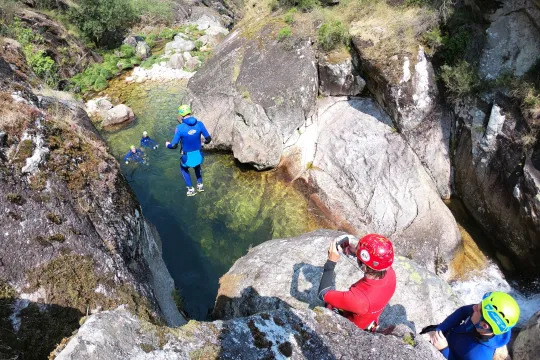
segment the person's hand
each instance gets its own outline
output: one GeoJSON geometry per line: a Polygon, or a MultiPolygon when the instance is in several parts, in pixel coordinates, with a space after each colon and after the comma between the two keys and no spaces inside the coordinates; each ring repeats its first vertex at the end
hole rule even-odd
{"type": "Polygon", "coordinates": [[[127,162],[126,160],[125,164],[129,164],[128,160],[127,162]]]}
{"type": "Polygon", "coordinates": [[[439,330],[437,331],[433,331],[429,333],[430,339],[430,341],[437,350],[442,350],[448,347],[448,343],[445,337],[442,332],[439,330]]]}
{"type": "Polygon", "coordinates": [[[335,239],[331,241],[330,246],[328,250],[328,260],[332,261],[333,262],[338,262],[340,255],[336,247],[336,241],[335,239]]]}
{"type": "Polygon", "coordinates": [[[170,143],[170,142],[167,141],[166,143],[165,141],[165,145],[167,148],[170,143]]]}

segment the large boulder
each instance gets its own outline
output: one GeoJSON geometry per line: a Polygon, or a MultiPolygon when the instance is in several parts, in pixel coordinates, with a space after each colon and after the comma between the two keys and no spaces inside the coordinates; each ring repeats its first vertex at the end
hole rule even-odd
{"type": "MultiPolygon", "coordinates": [[[[357,63],[362,75],[366,79],[368,88],[378,102],[389,114],[392,118],[396,128],[404,137],[421,160],[427,171],[436,184],[440,197],[449,198],[452,191],[452,186],[449,141],[450,136],[451,118],[444,116],[440,103],[434,71],[431,63],[426,57],[424,50],[420,45],[415,54],[404,51],[394,55],[386,54],[382,60],[381,55],[374,55],[381,47],[381,43],[390,42],[394,40],[387,38],[378,39],[375,43],[370,39],[358,35],[353,37],[353,48],[357,54],[353,58],[357,63]]],[[[433,20],[427,19],[426,24],[433,20]]]]}
{"type": "Polygon", "coordinates": [[[149,45],[145,42],[143,41],[139,41],[141,42],[138,42],[135,48],[135,55],[144,60],[151,56],[151,49],[149,45]]]}
{"type": "Polygon", "coordinates": [[[519,333],[513,345],[513,359],[518,360],[530,360],[537,359],[540,352],[540,311],[537,311],[529,320],[524,327],[519,333]]]}
{"type": "Polygon", "coordinates": [[[123,309],[104,312],[91,316],[57,356],[57,360],[100,359],[280,359],[371,359],[375,350],[378,357],[421,360],[444,359],[431,345],[405,327],[399,327],[387,335],[366,333],[344,318],[336,315],[325,309],[317,308],[316,311],[284,309],[263,313],[246,318],[223,321],[205,322],[191,321],[185,326],[174,330],[156,326],[140,320],[123,309]]]}
{"type": "Polygon", "coordinates": [[[182,54],[172,54],[167,63],[167,65],[169,68],[176,69],[183,69],[185,64],[184,58],[182,54]]]}
{"type": "Polygon", "coordinates": [[[312,200],[327,213],[338,226],[354,234],[378,233],[391,237],[396,244],[399,253],[412,258],[420,264],[441,275],[447,271],[447,265],[452,258],[460,239],[460,234],[453,216],[440,199],[433,182],[424,169],[418,158],[401,136],[390,127],[391,120],[373,100],[364,98],[340,99],[334,98],[321,101],[315,121],[297,141],[305,153],[300,156],[305,162],[301,175],[292,176],[304,178],[313,190],[312,200]]]}
{"type": "Polygon", "coordinates": [[[491,23],[486,32],[486,42],[480,58],[480,74],[487,79],[495,79],[501,74],[509,72],[517,76],[522,76],[540,59],[540,8],[535,0],[506,0],[496,12],[488,17],[491,23]]]}
{"type": "Polygon", "coordinates": [[[169,42],[165,45],[165,52],[168,53],[191,51],[195,49],[195,45],[194,42],[186,39],[178,38],[177,40],[175,37],[175,41],[169,42]]]}
{"type": "Polygon", "coordinates": [[[204,122],[214,139],[211,146],[216,149],[233,149],[234,156],[253,165],[260,170],[278,165],[283,146],[314,111],[318,88],[318,80],[315,55],[308,40],[292,39],[289,47],[277,41],[270,35],[273,29],[272,24],[251,29],[239,29],[234,32],[215,49],[215,55],[189,80],[187,98],[197,116],[204,122]],[[242,141],[246,146],[238,145],[238,133],[244,138],[248,137],[246,130],[256,134],[257,138],[252,141],[242,141]],[[258,138],[265,146],[252,146],[258,138]],[[260,114],[254,123],[251,114],[260,114]]]}
{"type": "Polygon", "coordinates": [[[466,100],[456,106],[456,111],[463,124],[459,133],[455,158],[456,174],[455,184],[456,191],[471,214],[491,237],[497,250],[509,257],[515,268],[531,276],[540,273],[540,266],[537,260],[540,256],[540,240],[538,236],[540,225],[539,215],[540,211],[540,165],[535,161],[538,150],[526,144],[528,125],[509,99],[499,95],[492,104],[476,100],[466,100]]]}
{"type": "Polygon", "coordinates": [[[106,116],[102,123],[103,127],[109,127],[115,125],[121,124],[126,122],[130,122],[134,120],[135,116],[131,108],[123,104],[120,104],[112,108],[107,111],[106,116]]]}
{"type": "MultiPolygon", "coordinates": [[[[250,315],[269,310],[291,307],[301,309],[323,306],[317,295],[318,288],[330,241],[341,233],[333,231],[321,230],[293,238],[268,241],[251,249],[248,254],[236,261],[232,268],[220,279],[220,286],[213,315],[216,319],[227,319],[250,315]]],[[[397,257],[394,266],[398,280],[396,292],[381,317],[381,327],[399,324],[404,324],[418,332],[424,326],[441,322],[461,304],[448,285],[437,276],[404,257],[397,257]]],[[[342,257],[336,267],[336,289],[345,290],[363,276],[354,259],[342,257]]]]}

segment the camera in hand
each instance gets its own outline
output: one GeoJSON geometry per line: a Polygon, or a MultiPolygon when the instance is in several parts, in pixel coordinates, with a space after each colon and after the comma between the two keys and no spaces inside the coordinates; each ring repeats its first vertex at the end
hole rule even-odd
{"type": "Polygon", "coordinates": [[[341,246],[341,248],[342,250],[348,247],[349,247],[349,237],[344,237],[337,242],[336,243],[336,248],[339,252],[341,246]]]}

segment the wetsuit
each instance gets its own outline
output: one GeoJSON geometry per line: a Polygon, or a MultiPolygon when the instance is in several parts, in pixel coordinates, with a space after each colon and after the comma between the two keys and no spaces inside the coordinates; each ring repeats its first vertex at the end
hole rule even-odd
{"type": "Polygon", "coordinates": [[[201,135],[205,138],[205,144],[210,143],[211,137],[203,123],[199,121],[193,116],[188,116],[183,119],[183,122],[176,127],[174,137],[168,147],[170,149],[176,149],[180,143],[181,147],[181,159],[180,170],[188,187],[192,187],[192,182],[189,173],[189,168],[193,166],[198,183],[202,183],[202,176],[201,165],[204,158],[201,149],[201,135]]]}
{"type": "Polygon", "coordinates": [[[491,360],[497,348],[504,346],[509,342],[511,335],[510,331],[499,335],[483,336],[477,332],[474,325],[471,320],[473,312],[473,305],[467,305],[458,309],[437,326],[435,330],[440,330],[445,336],[448,342],[448,347],[440,351],[448,360],[491,360]]]}
{"type": "Polygon", "coordinates": [[[324,265],[324,269],[319,288],[319,298],[334,308],[341,309],[343,315],[362,329],[368,329],[373,322],[377,326],[379,317],[387,304],[395,292],[396,284],[396,276],[394,271],[391,267],[387,269],[386,275],[381,279],[369,279],[364,277],[351,286],[348,291],[336,291],[333,281],[336,262],[328,260],[324,265]]]}
{"type": "Polygon", "coordinates": [[[144,163],[144,152],[140,149],[136,149],[135,153],[134,154],[131,150],[124,156],[124,160],[125,162],[130,161],[141,163],[144,163]]]}
{"type": "Polygon", "coordinates": [[[156,141],[147,136],[145,137],[143,136],[140,141],[140,146],[143,147],[154,148],[154,150],[157,146],[158,145],[156,141]]]}

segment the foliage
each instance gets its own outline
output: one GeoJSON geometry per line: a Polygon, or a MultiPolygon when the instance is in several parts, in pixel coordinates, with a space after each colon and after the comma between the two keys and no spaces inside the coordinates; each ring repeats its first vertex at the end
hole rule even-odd
{"type": "Polygon", "coordinates": [[[342,45],[347,45],[349,40],[349,36],[348,31],[342,23],[338,20],[333,20],[335,21],[326,22],[322,24],[318,31],[318,43],[321,48],[326,51],[332,50],[342,45]]]}
{"type": "Polygon", "coordinates": [[[272,7],[276,7],[276,9],[280,7],[284,8],[288,8],[295,7],[300,10],[303,11],[309,11],[315,8],[316,7],[321,5],[321,2],[318,0],[278,0],[276,4],[272,4],[272,7]]]}
{"type": "Polygon", "coordinates": [[[438,26],[424,33],[422,39],[427,48],[427,52],[431,55],[447,41],[447,36],[443,35],[439,27],[438,26]]]}
{"type": "Polygon", "coordinates": [[[49,86],[54,86],[57,82],[58,78],[57,71],[57,66],[54,60],[46,55],[44,50],[33,51],[33,49],[29,49],[25,48],[25,54],[27,54],[27,59],[28,63],[36,75],[41,78],[44,79],[49,86]]]}
{"type": "Polygon", "coordinates": [[[468,29],[463,28],[459,28],[456,32],[448,36],[441,37],[442,42],[442,46],[441,50],[439,54],[445,63],[452,65],[456,63],[462,59],[470,43],[471,39],[471,35],[468,29]]]}
{"type": "Polygon", "coordinates": [[[293,7],[285,14],[284,19],[285,22],[290,25],[291,24],[294,22],[294,14],[297,12],[297,8],[293,7]]]}
{"type": "Polygon", "coordinates": [[[441,68],[441,74],[440,76],[446,87],[452,100],[463,97],[464,96],[473,94],[479,90],[480,86],[480,80],[475,68],[465,61],[461,61],[454,66],[444,65],[441,68]]]}
{"type": "Polygon", "coordinates": [[[196,51],[200,51],[201,47],[203,46],[203,42],[199,40],[195,41],[194,43],[196,51]]]}
{"type": "Polygon", "coordinates": [[[174,12],[173,10],[174,2],[170,0],[155,0],[151,1],[141,0],[130,0],[131,5],[135,13],[135,14],[139,15],[144,23],[157,24],[170,24],[174,19],[174,12]]]}
{"type": "Polygon", "coordinates": [[[121,36],[127,28],[135,22],[136,18],[135,11],[128,0],[78,0],[78,7],[71,8],[70,13],[70,17],[74,24],[78,26],[82,34],[97,46],[109,45],[121,36]]]}
{"type": "Polygon", "coordinates": [[[292,36],[292,31],[290,27],[288,26],[283,27],[278,33],[277,38],[277,40],[281,42],[282,41],[292,36]]]}

